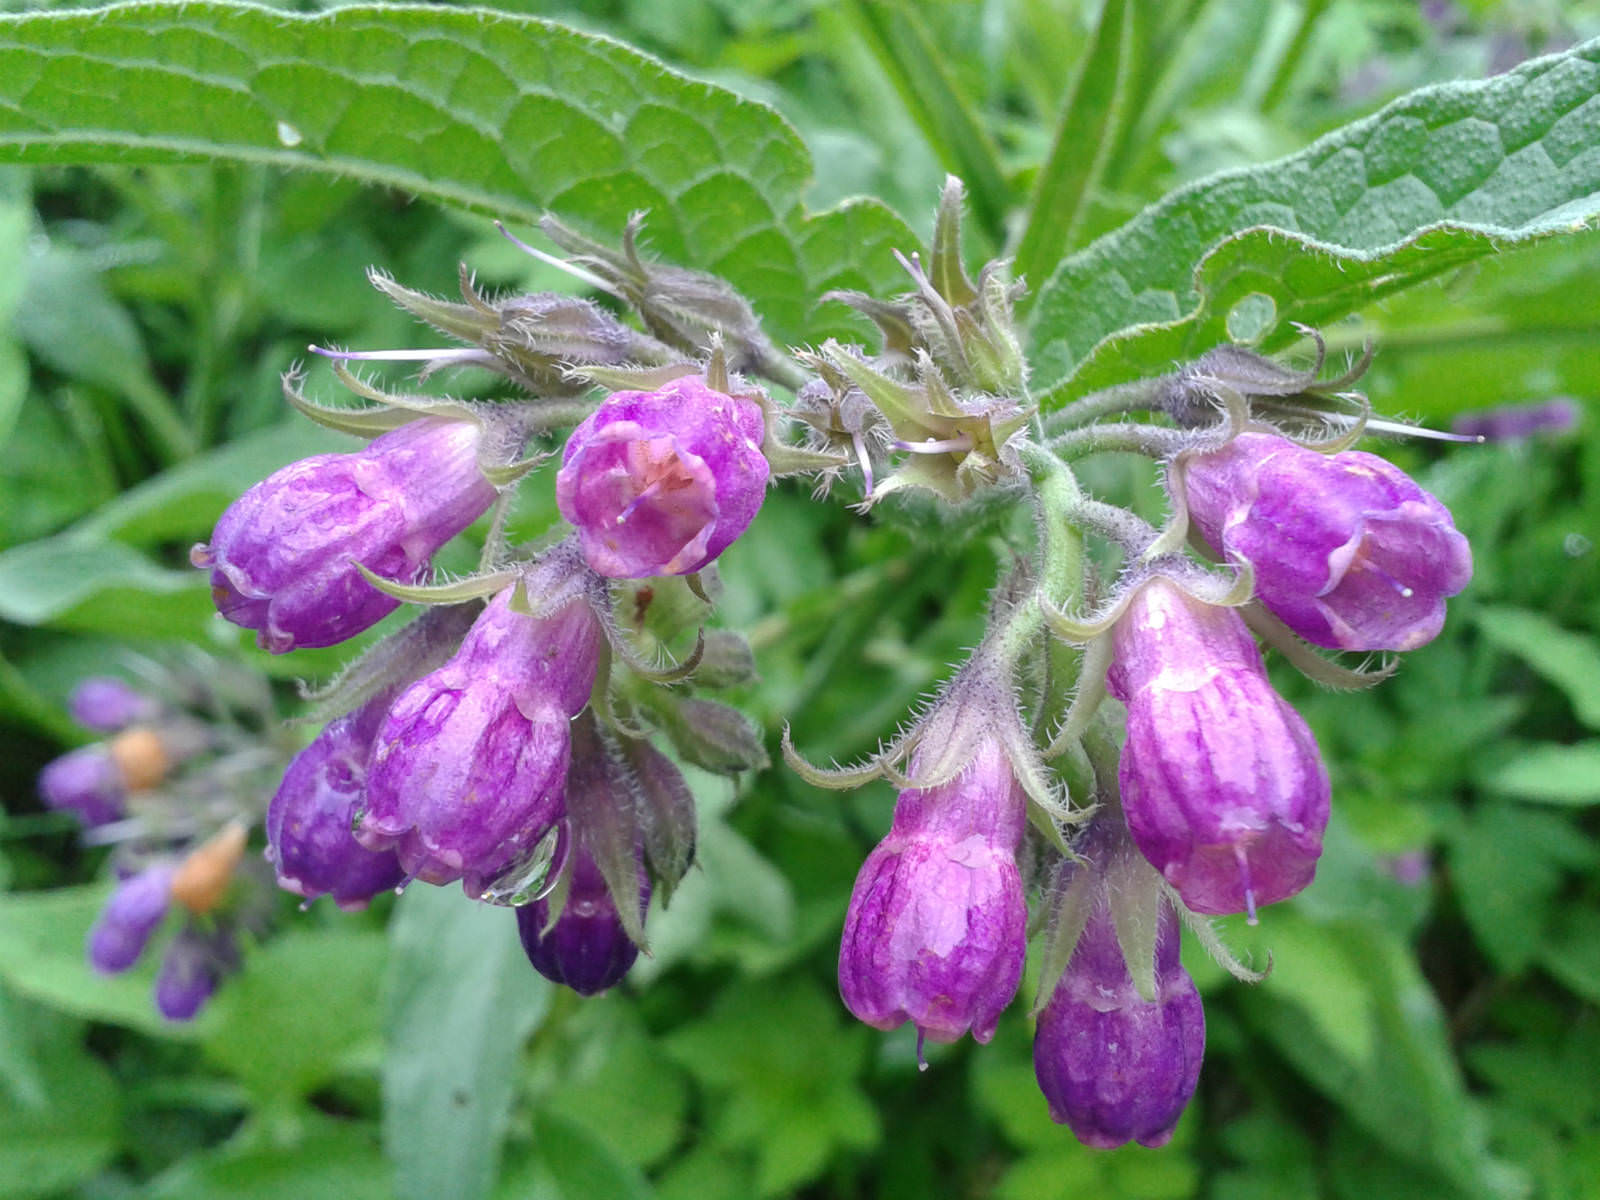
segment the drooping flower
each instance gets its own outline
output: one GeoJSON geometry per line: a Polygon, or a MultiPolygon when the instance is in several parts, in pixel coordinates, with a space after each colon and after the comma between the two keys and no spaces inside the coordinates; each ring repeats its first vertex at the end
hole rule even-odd
{"type": "Polygon", "coordinates": [[[275,866],[279,886],[309,900],[328,894],[342,910],[363,909],[374,895],[402,884],[406,874],[393,850],[374,852],[357,842],[351,824],[364,802],[368,760],[374,737],[387,714],[393,695],[387,692],[332,722],[290,764],[267,812],[268,856],[275,866]]]}
{"type": "Polygon", "coordinates": [[[462,878],[466,892],[475,898],[534,853],[564,813],[563,793],[570,753],[570,719],[585,707],[597,674],[601,628],[586,599],[578,598],[545,617],[526,616],[511,609],[512,588],[497,595],[476,621],[452,659],[402,692],[385,718],[375,740],[367,777],[366,805],[357,818],[356,838],[372,851],[395,850],[406,873],[438,885],[462,878]]]}
{"type": "Polygon", "coordinates": [[[1018,985],[1025,955],[1026,906],[1015,857],[1026,823],[1025,795],[998,740],[982,739],[967,766],[947,784],[901,792],[890,834],[870,853],[857,878],[846,918],[839,963],[840,992],[853,1014],[875,1028],[892,1029],[910,1019],[921,1035],[940,1042],[954,1041],[970,1030],[975,1040],[987,1043],[1018,985]]]}
{"type": "Polygon", "coordinates": [[[711,562],[749,526],[762,502],[770,470],[761,450],[765,419],[758,403],[714,390],[698,377],[683,377],[653,391],[616,391],[574,430],[567,443],[555,485],[561,515],[577,528],[584,556],[595,571],[612,579],[689,574],[711,562]]]}
{"type": "Polygon", "coordinates": [[[382,578],[413,584],[426,572],[432,554],[485,511],[497,494],[476,465],[482,432],[475,422],[425,417],[408,423],[353,453],[319,455],[291,464],[250,489],[221,516],[210,544],[197,544],[190,556],[195,565],[210,570],[214,600],[224,618],[258,632],[258,643],[274,653],[337,644],[372,626],[399,604],[370,585],[357,568],[358,563],[382,578]]]}
{"type": "Polygon", "coordinates": [[[88,827],[109,824],[123,816],[126,788],[120,771],[108,747],[103,744],[93,744],[72,750],[46,764],[39,775],[38,786],[41,798],[50,809],[74,813],[88,827]]]}
{"type": "Polygon", "coordinates": [[[220,930],[208,934],[191,925],[181,931],[167,947],[155,982],[154,997],[157,1010],[168,1020],[180,1022],[194,1019],[213,995],[227,968],[233,965],[234,949],[226,934],[220,930]]]}
{"type": "Polygon", "coordinates": [[[1204,1049],[1205,1025],[1202,1003],[1194,982],[1181,965],[1179,923],[1171,903],[1162,902],[1155,944],[1155,996],[1149,1001],[1139,995],[1118,941],[1107,894],[1099,894],[1067,967],[1037,1023],[1034,1045],[1035,1074],[1055,1122],[1069,1125],[1080,1140],[1096,1148],[1112,1148],[1133,1140],[1151,1148],[1165,1145],[1195,1089],[1204,1049]]]}
{"type": "Polygon", "coordinates": [[[1137,847],[1195,911],[1210,914],[1240,913],[1294,895],[1312,880],[1329,812],[1330,784],[1313,736],[1300,715],[1271,688],[1259,650],[1241,619],[1231,610],[1197,601],[1159,576],[1140,586],[1113,632],[1114,658],[1106,679],[1111,693],[1128,705],[1127,739],[1121,754],[1119,778],[1127,821],[1137,847]]]}
{"type": "Polygon", "coordinates": [[[113,733],[133,724],[153,719],[160,711],[160,703],[134,689],[122,680],[112,676],[97,676],[85,679],[74,689],[69,701],[70,713],[76,721],[89,729],[102,733],[113,733]]]}
{"type": "MultiPolygon", "coordinates": [[[[553,925],[550,920],[550,897],[516,908],[521,942],[531,963],[540,974],[585,996],[601,993],[621,981],[638,957],[638,947],[625,930],[602,872],[586,845],[577,839],[573,844],[570,882],[563,906],[553,925]]],[[[650,883],[641,861],[638,867],[640,916],[649,904],[650,883]]]]}
{"type": "Polygon", "coordinates": [[[120,880],[90,931],[87,947],[89,962],[98,971],[108,974],[122,972],[134,966],[170,908],[173,863],[158,863],[120,880]]]}
{"type": "Polygon", "coordinates": [[[1195,456],[1183,467],[1189,515],[1208,544],[1219,554],[1252,563],[1258,598],[1294,632],[1316,645],[1345,650],[1410,650],[1429,642],[1443,626],[1446,599],[1464,589],[1473,572],[1470,548],[1443,505],[1392,464],[1374,455],[1352,451],[1327,456],[1271,434],[1242,433],[1219,451],[1195,456]]]}

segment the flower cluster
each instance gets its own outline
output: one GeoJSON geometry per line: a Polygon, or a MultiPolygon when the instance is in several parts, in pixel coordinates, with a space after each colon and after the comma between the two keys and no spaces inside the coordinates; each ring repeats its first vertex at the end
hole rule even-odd
{"type": "Polygon", "coordinates": [[[44,805],[74,817],[88,846],[110,846],[114,887],[87,938],[87,956],[93,969],[111,975],[135,968],[169,918],[179,925],[163,951],[154,986],[154,1006],[169,1021],[194,1019],[239,959],[239,940],[263,932],[270,915],[270,884],[245,857],[250,828],[260,823],[260,796],[284,764],[271,695],[257,677],[208,661],[203,668],[138,663],[147,680],[137,687],[116,675],[84,679],[70,697],[73,718],[102,739],[68,752],[45,766],[37,782],[44,805]]]}
{"type": "Polygon", "coordinates": [[[267,856],[283,889],[352,910],[411,883],[460,884],[468,897],[514,908],[528,957],[539,972],[586,995],[616,985],[637,957],[651,891],[669,892],[689,865],[695,818],[679,770],[647,740],[660,729],[686,759],[733,772],[765,760],[758,740],[738,713],[677,688],[706,658],[706,635],[684,644],[711,607],[716,560],[753,522],[771,477],[767,396],[731,373],[718,329],[697,363],[647,334],[631,332],[595,305],[550,295],[488,301],[463,279],[463,305],[419,295],[378,276],[375,283],[407,309],[470,347],[410,353],[429,372],[448,366],[486,367],[528,389],[527,399],[475,402],[384,394],[350,374],[344,362],[397,356],[328,352],[342,381],[375,404],[359,409],[321,407],[301,395],[299,374],[285,377],[286,396],[315,421],[371,438],[362,449],[297,461],[244,493],[191,558],[210,573],[219,612],[274,652],[343,643],[408,603],[424,611],[368,648],[316,701],[323,728],[284,771],[266,815],[267,856]],[[504,522],[517,485],[544,461],[543,439],[572,423],[554,479],[556,502],[571,531],[529,547],[509,544],[504,522]],[[463,579],[433,583],[432,556],[488,513],[477,570],[463,579]],[[586,369],[623,383],[596,403],[575,373],[586,369]]]}
{"type": "MultiPolygon", "coordinates": [[[[324,352],[367,408],[321,408],[286,378],[287,397],[313,420],[370,438],[364,449],[297,462],[244,494],[192,557],[209,571],[220,611],[274,652],[344,642],[408,603],[422,614],[374,643],[317,699],[322,731],[289,765],[268,812],[269,853],[283,888],[351,908],[416,879],[512,908],[531,964],[583,995],[616,985],[644,946],[645,911],[679,882],[694,852],[694,804],[672,757],[729,774],[766,763],[760,734],[736,711],[692,692],[749,677],[751,650],[735,633],[699,630],[717,596],[716,559],[751,527],[773,477],[859,471],[862,503],[925,515],[927,500],[976,516],[1031,508],[1013,572],[994,593],[986,636],[915,722],[864,767],[818,770],[784,740],[790,766],[822,787],[891,779],[899,791],[891,828],[861,866],[844,923],[838,983],[848,1009],[877,1029],[914,1025],[918,1042],[988,1041],[1022,981],[1032,909],[1041,944],[1034,1067],[1051,1115],[1093,1146],[1165,1143],[1195,1090],[1204,1040],[1202,1002],[1178,955],[1183,925],[1244,978],[1204,918],[1258,912],[1312,882],[1330,812],[1330,780],[1311,730],[1269,681],[1261,643],[1324,684],[1361,687],[1385,674],[1342,665],[1320,651],[1408,652],[1430,641],[1471,573],[1470,549],[1442,504],[1384,459],[1351,448],[1364,430],[1384,428],[1348,383],[1294,370],[1236,347],[1220,347],[1166,377],[1087,396],[1042,419],[1030,397],[1005,263],[989,263],[973,282],[959,259],[962,188],[951,180],[937,212],[932,256],[902,258],[912,290],[892,299],[834,292],[880,328],[878,352],[833,342],[786,356],[763,334],[752,307],[720,279],[645,259],[631,223],[617,252],[551,221],[544,232],[573,258],[558,265],[633,311],[637,329],[589,302],[551,295],[485,298],[463,273],[461,304],[374,279],[386,295],[462,345],[425,351],[324,352]],[[387,393],[351,375],[347,362],[402,359],[492,371],[527,394],[480,402],[387,393]],[[1074,464],[1106,450],[1144,454],[1166,484],[1164,527],[1083,493],[1074,464]],[[518,485],[558,453],[552,491],[564,525],[531,544],[511,544],[506,519],[518,485]],[[475,572],[435,580],[431,558],[487,514],[475,572]],[[785,407],[752,379],[793,394],[785,407]]],[[[98,937],[109,962],[134,954],[175,875],[133,875],[116,897],[117,921],[98,937]]],[[[63,766],[57,791],[90,821],[114,810],[116,773],[102,756],[63,766]]]]}

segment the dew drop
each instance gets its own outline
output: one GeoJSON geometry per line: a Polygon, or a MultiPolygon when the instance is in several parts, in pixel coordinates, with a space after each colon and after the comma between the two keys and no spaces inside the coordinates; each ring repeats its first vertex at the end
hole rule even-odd
{"type": "Polygon", "coordinates": [[[298,146],[303,141],[303,135],[297,127],[285,121],[279,120],[276,125],[276,131],[278,139],[283,146],[290,148],[298,146]]]}

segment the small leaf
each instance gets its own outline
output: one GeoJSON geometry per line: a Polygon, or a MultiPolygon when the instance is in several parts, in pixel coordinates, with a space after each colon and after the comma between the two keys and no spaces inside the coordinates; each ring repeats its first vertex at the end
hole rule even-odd
{"type": "Polygon", "coordinates": [[[1579,720],[1590,727],[1600,729],[1600,648],[1593,637],[1566,630],[1541,613],[1506,607],[1492,607],[1479,611],[1476,619],[1478,627],[1486,638],[1501,649],[1519,657],[1542,676],[1566,693],[1579,720]]]}
{"type": "Polygon", "coordinates": [[[1162,372],[1227,340],[1227,319],[1235,306],[1262,295],[1274,306],[1259,347],[1270,352],[1298,338],[1294,323],[1322,326],[1397,290],[1520,243],[1581,230],[1600,213],[1600,41],[1593,41],[1487,80],[1425,87],[1277,162],[1217,175],[1182,188],[1061,263],[1041,291],[1033,313],[1033,367],[1045,411],[1094,388],[1162,372]]]}
{"type": "Polygon", "coordinates": [[[1534,745],[1485,774],[1479,782],[1491,790],[1522,799],[1564,806],[1584,806],[1600,803],[1600,738],[1569,745],[1549,743],[1534,745]]]}

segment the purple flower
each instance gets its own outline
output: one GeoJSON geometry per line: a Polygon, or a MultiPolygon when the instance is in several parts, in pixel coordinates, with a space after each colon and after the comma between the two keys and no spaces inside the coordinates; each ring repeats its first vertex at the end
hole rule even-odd
{"type": "Polygon", "coordinates": [[[438,885],[462,878],[466,892],[475,898],[531,855],[565,812],[563,793],[570,752],[570,719],[585,707],[596,677],[601,629],[586,600],[576,599],[549,616],[537,618],[511,611],[509,587],[492,601],[467,634],[457,654],[442,667],[414,683],[399,696],[379,730],[368,770],[366,805],[356,825],[356,837],[371,850],[396,849],[406,873],[438,885]]]}
{"type": "MultiPolygon", "coordinates": [[[[549,921],[550,899],[542,898],[516,909],[521,942],[531,963],[540,974],[585,996],[597,994],[619,983],[637,958],[638,948],[623,927],[603,875],[587,847],[577,840],[572,848],[573,860],[570,883],[564,906],[552,926],[549,921]]],[[[639,871],[639,910],[642,917],[649,904],[650,883],[641,861],[639,871]]]]}
{"type": "Polygon", "coordinates": [[[1024,794],[998,740],[984,739],[966,768],[954,779],[938,786],[901,792],[890,834],[870,853],[857,878],[846,918],[839,963],[840,989],[846,1005],[861,1021],[889,1030],[911,1019],[922,1036],[946,1043],[969,1031],[978,1042],[987,1042],[1018,985],[1025,955],[1026,906],[1015,855],[1026,823],[1024,794]]]}
{"type": "Polygon", "coordinates": [[[232,956],[231,946],[220,931],[210,937],[191,926],[180,932],[169,945],[156,978],[154,990],[155,1006],[161,1015],[170,1021],[188,1021],[196,1017],[215,991],[232,956]]]}
{"type": "Polygon", "coordinates": [[[425,417],[379,437],[358,453],[318,455],[289,465],[250,489],[221,516],[210,544],[196,545],[190,556],[196,566],[210,569],[214,600],[224,618],[258,632],[258,644],[275,653],[339,643],[372,626],[399,604],[374,588],[357,571],[358,563],[384,578],[410,584],[422,578],[434,552],[471,523],[493,502],[496,492],[476,466],[481,430],[472,422],[425,417]]]}
{"type": "Polygon", "coordinates": [[[713,560],[749,526],[762,502],[770,468],[760,449],[765,421],[758,403],[712,390],[702,379],[685,376],[653,392],[615,392],[571,433],[555,486],[561,515],[577,528],[585,558],[596,572],[615,579],[692,573],[713,560]]]}
{"type": "Polygon", "coordinates": [[[1311,881],[1329,814],[1330,785],[1313,736],[1303,720],[1270,686],[1258,647],[1237,613],[1190,598],[1170,583],[1157,577],[1140,588],[1114,631],[1114,660],[1107,679],[1110,692],[1128,705],[1127,739],[1121,754],[1119,777],[1127,824],[1140,851],[1178,891],[1191,910],[1210,914],[1238,913],[1294,895],[1311,881]]]}
{"type": "Polygon", "coordinates": [[[170,908],[172,878],[175,869],[172,863],[160,863],[120,880],[89,934],[87,949],[89,962],[98,971],[109,974],[122,972],[134,966],[170,908]]]}
{"type": "Polygon", "coordinates": [[[1541,434],[1558,434],[1571,431],[1578,423],[1581,411],[1575,401],[1568,397],[1559,397],[1542,403],[1513,405],[1463,413],[1452,422],[1452,430],[1459,434],[1481,437],[1488,441],[1519,441],[1541,434]]]}
{"type": "Polygon", "coordinates": [[[1179,961],[1180,937],[1176,911],[1163,902],[1155,948],[1155,998],[1147,1002],[1138,994],[1117,939],[1106,894],[1102,891],[1062,978],[1038,1020],[1034,1045],[1035,1074],[1055,1122],[1067,1124],[1086,1145],[1109,1150],[1133,1139],[1150,1148],[1165,1145],[1195,1089],[1204,1049],[1205,1025],[1201,999],[1192,980],[1179,961]]]}
{"type": "Polygon", "coordinates": [[[374,895],[402,884],[406,874],[393,850],[374,853],[359,843],[352,832],[352,822],[364,799],[368,758],[374,737],[387,712],[393,695],[386,693],[327,725],[320,735],[291,762],[267,812],[268,857],[275,865],[279,887],[312,900],[329,893],[340,908],[347,910],[363,909],[374,895]]]}
{"type": "Polygon", "coordinates": [[[1353,451],[1327,456],[1272,435],[1245,432],[1217,452],[1196,456],[1185,468],[1188,509],[1194,523],[1213,551],[1252,563],[1259,600],[1296,633],[1316,645],[1345,650],[1410,650],[1429,642],[1443,625],[1446,598],[1460,592],[1470,580],[1473,565],[1468,541],[1455,528],[1448,510],[1395,466],[1374,455],[1353,451]]]}
{"type": "Polygon", "coordinates": [[[85,678],[74,690],[69,701],[71,716],[82,725],[99,733],[112,733],[139,722],[151,720],[160,712],[160,706],[156,701],[135,690],[119,678],[107,676],[85,678]]]}
{"type": "Polygon", "coordinates": [[[48,763],[41,771],[38,782],[40,797],[50,809],[74,813],[86,826],[93,827],[110,823],[124,816],[126,789],[122,775],[108,747],[97,743],[72,750],[48,763]]]}

